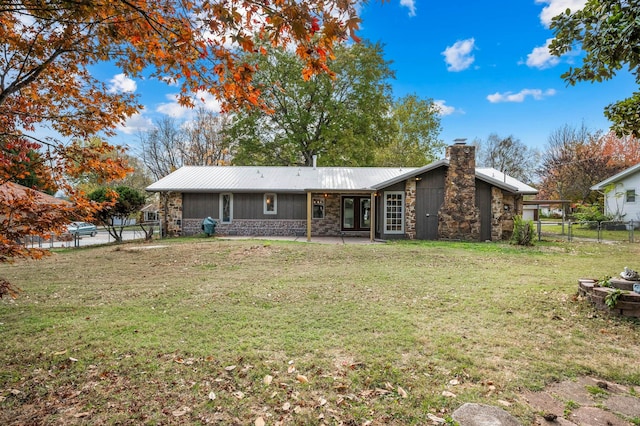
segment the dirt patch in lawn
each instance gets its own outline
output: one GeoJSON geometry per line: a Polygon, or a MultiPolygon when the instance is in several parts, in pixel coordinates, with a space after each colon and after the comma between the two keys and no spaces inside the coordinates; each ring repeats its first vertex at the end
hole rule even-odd
{"type": "Polygon", "coordinates": [[[640,398],[634,389],[623,385],[590,377],[582,377],[575,380],[568,380],[547,386],[544,390],[537,392],[527,391],[520,395],[522,403],[529,405],[536,414],[536,425],[591,425],[626,426],[636,424],[640,416],[640,398]]]}

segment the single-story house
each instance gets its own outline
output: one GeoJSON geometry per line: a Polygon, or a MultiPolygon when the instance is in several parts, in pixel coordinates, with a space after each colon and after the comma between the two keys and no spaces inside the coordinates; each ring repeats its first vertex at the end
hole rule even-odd
{"type": "Polygon", "coordinates": [[[513,230],[513,216],[522,214],[523,195],[537,194],[537,190],[492,168],[475,168],[475,147],[460,142],[447,148],[446,158],[420,168],[380,167],[275,167],[255,166],[247,167],[185,166],[147,187],[147,191],[161,193],[163,202],[159,212],[165,231],[174,235],[191,235],[200,233],[203,219],[210,217],[217,221],[216,233],[224,235],[271,236],[285,235],[318,236],[362,236],[374,239],[441,239],[483,241],[509,238],[513,230]]]}
{"type": "Polygon", "coordinates": [[[640,164],[637,164],[591,187],[590,189],[604,193],[604,214],[611,215],[617,220],[634,221],[640,221],[640,200],[637,199],[640,186],[640,164]]]}

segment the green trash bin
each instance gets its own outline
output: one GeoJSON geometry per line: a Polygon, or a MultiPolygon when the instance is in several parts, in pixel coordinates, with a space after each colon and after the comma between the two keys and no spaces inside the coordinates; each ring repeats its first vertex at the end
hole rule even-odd
{"type": "Polygon", "coordinates": [[[212,236],[215,232],[215,228],[217,224],[217,222],[213,219],[210,217],[208,217],[203,220],[202,225],[202,229],[207,236],[212,236]]]}

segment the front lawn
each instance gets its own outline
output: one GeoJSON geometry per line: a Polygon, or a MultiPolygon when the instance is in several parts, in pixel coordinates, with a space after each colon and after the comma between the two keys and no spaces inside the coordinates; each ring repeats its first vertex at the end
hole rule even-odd
{"type": "Polygon", "coordinates": [[[544,243],[528,249],[502,244],[412,242],[366,245],[331,245],[269,241],[198,239],[153,241],[154,246],[129,244],[60,251],[41,261],[0,266],[0,274],[24,290],[17,300],[0,299],[0,424],[259,424],[262,419],[267,424],[427,424],[429,414],[445,418],[465,401],[510,406],[506,409],[527,425],[534,415],[517,395],[525,389],[539,389],[554,380],[588,374],[634,386],[640,385],[640,335],[637,321],[611,317],[576,298],[577,278],[619,274],[625,266],[640,269],[639,244],[544,243]]]}

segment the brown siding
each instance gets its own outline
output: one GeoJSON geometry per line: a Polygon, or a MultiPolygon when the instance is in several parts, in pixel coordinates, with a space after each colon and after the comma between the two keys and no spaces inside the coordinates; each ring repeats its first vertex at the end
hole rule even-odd
{"type": "Polygon", "coordinates": [[[442,167],[418,176],[417,186],[416,215],[416,238],[420,239],[437,240],[438,222],[438,212],[444,201],[445,168],[442,167]]]}
{"type": "Polygon", "coordinates": [[[233,195],[233,219],[306,219],[306,194],[277,194],[277,214],[264,214],[264,193],[249,194],[241,193],[237,193],[233,195]]]}
{"type": "MultiPolygon", "coordinates": [[[[245,193],[233,193],[233,219],[295,219],[297,220],[306,218],[306,194],[277,194],[277,214],[273,215],[266,215],[263,213],[264,193],[253,194],[245,193]]],[[[188,219],[203,219],[209,216],[219,220],[219,194],[205,193],[185,193],[183,196],[183,218],[188,219]]]]}
{"type": "Polygon", "coordinates": [[[218,194],[208,193],[183,193],[183,219],[203,219],[207,217],[217,218],[219,214],[218,194]]]}
{"type": "Polygon", "coordinates": [[[491,197],[492,187],[487,183],[476,179],[476,206],[478,207],[480,215],[480,241],[488,241],[492,240],[492,195],[491,197]]]}

